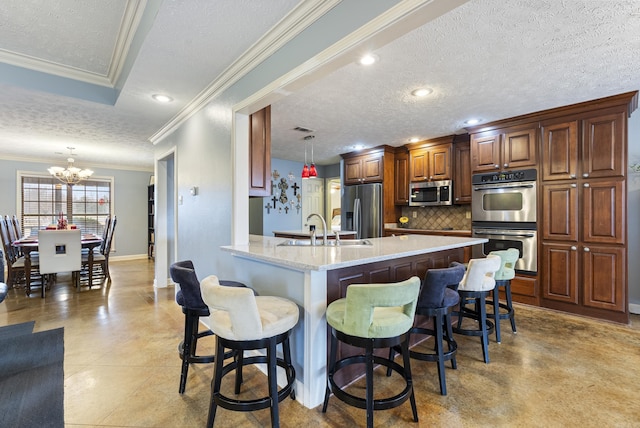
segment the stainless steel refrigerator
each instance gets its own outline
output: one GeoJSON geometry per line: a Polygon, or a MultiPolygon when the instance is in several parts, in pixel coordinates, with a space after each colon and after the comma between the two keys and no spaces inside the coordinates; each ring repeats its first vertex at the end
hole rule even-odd
{"type": "Polygon", "coordinates": [[[375,183],[373,184],[367,184],[348,186],[343,186],[341,206],[341,229],[348,231],[356,231],[358,239],[381,237],[383,233],[383,209],[382,184],[375,183]]]}

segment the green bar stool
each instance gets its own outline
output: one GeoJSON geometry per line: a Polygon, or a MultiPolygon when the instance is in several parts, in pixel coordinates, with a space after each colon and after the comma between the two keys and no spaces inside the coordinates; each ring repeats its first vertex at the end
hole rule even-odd
{"type": "Polygon", "coordinates": [[[373,427],[373,411],[389,409],[400,405],[409,399],[412,407],[414,421],[418,422],[418,417],[411,375],[409,349],[409,331],[413,324],[420,286],[420,279],[415,276],[405,281],[386,284],[352,284],[347,287],[346,297],[333,302],[327,307],[326,316],[331,332],[331,338],[327,385],[322,412],[326,412],[330,394],[351,406],[366,409],[367,428],[373,427]],[[380,364],[400,374],[405,379],[405,389],[392,397],[374,399],[373,382],[373,364],[380,364]],[[349,365],[364,363],[366,368],[366,391],[365,398],[355,396],[338,386],[334,379],[335,373],[349,365]],[[399,345],[403,358],[403,367],[389,359],[376,356],[372,353],[378,348],[391,348],[399,345]],[[336,359],[338,340],[355,347],[364,348],[364,355],[349,356],[338,361],[336,359]]]}
{"type": "Polygon", "coordinates": [[[515,276],[515,265],[520,257],[519,249],[511,248],[506,250],[494,251],[490,252],[490,255],[495,255],[501,257],[501,264],[500,268],[495,274],[496,285],[493,291],[493,299],[486,302],[493,305],[493,313],[486,316],[494,320],[496,339],[496,343],[501,343],[500,321],[503,319],[509,319],[511,324],[512,332],[516,334],[516,328],[514,312],[511,293],[511,281],[515,276]],[[505,303],[500,303],[499,298],[499,289],[503,287],[505,294],[505,303]],[[504,310],[501,314],[500,307],[504,310]]]}

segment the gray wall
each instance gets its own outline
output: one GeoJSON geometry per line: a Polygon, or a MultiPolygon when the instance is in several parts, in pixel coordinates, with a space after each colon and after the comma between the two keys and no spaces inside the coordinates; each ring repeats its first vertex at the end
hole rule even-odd
{"type": "MultiPolygon", "coordinates": [[[[131,171],[93,167],[95,177],[114,177],[114,195],[113,208],[118,220],[114,240],[114,249],[113,258],[128,256],[142,256],[147,254],[147,190],[152,172],[131,171]]],[[[18,212],[17,184],[17,170],[39,173],[45,172],[50,165],[44,163],[8,160],[0,159],[0,186],[3,190],[0,200],[0,215],[12,215],[18,212]]]]}

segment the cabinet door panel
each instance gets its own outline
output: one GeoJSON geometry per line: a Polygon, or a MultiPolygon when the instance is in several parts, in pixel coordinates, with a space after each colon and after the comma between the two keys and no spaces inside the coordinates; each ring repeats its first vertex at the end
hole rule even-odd
{"type": "Polygon", "coordinates": [[[263,109],[250,115],[249,120],[250,131],[249,170],[250,180],[249,196],[258,196],[262,197],[271,195],[271,124],[270,105],[263,109]]]}
{"type": "Polygon", "coordinates": [[[364,181],[383,181],[383,163],[382,165],[383,158],[380,156],[369,156],[364,158],[362,166],[363,170],[363,177],[364,181]]]}
{"type": "Polygon", "coordinates": [[[404,154],[400,155],[396,154],[394,162],[395,162],[394,173],[395,171],[394,190],[394,203],[397,205],[407,205],[409,201],[409,192],[408,169],[408,155],[404,154]]]}
{"type": "Polygon", "coordinates": [[[472,171],[492,171],[500,168],[500,134],[495,132],[489,132],[485,133],[475,134],[471,137],[471,153],[472,171]]]}
{"type": "Polygon", "coordinates": [[[550,239],[570,241],[578,241],[578,193],[576,183],[565,183],[567,184],[547,185],[543,185],[543,221],[542,225],[543,235],[543,239],[550,239]]]}
{"type": "Polygon", "coordinates": [[[451,179],[451,146],[450,144],[443,147],[436,147],[430,150],[429,175],[429,180],[444,180],[451,179]]]}
{"type": "Polygon", "coordinates": [[[362,176],[362,162],[361,158],[352,158],[344,160],[344,168],[345,176],[344,178],[345,184],[359,184],[362,176]]]}
{"type": "Polygon", "coordinates": [[[542,280],[543,286],[543,297],[547,299],[574,304],[578,305],[578,266],[577,249],[575,246],[563,244],[551,244],[543,243],[542,249],[543,253],[543,276],[542,280]]]}
{"type": "Polygon", "coordinates": [[[586,119],[583,120],[583,157],[582,164],[583,174],[588,174],[589,178],[619,176],[624,176],[626,167],[625,152],[626,141],[625,138],[626,122],[624,113],[615,113],[586,119]]]}
{"type": "Polygon", "coordinates": [[[527,166],[536,166],[536,129],[526,129],[526,130],[507,132],[504,137],[503,144],[502,168],[521,168],[527,166]]]}
{"type": "Polygon", "coordinates": [[[454,150],[454,199],[457,204],[471,203],[472,184],[471,171],[471,160],[470,147],[469,143],[456,143],[454,150]]]}
{"type": "Polygon", "coordinates": [[[625,244],[625,214],[624,210],[625,192],[625,185],[624,181],[593,181],[583,182],[583,205],[584,209],[583,218],[583,240],[586,242],[616,244],[625,244]]]}
{"type": "Polygon", "coordinates": [[[578,125],[577,120],[554,124],[542,127],[542,170],[543,180],[548,180],[571,179],[576,178],[577,172],[577,133],[578,125]]]}
{"type": "Polygon", "coordinates": [[[626,287],[625,270],[626,264],[624,248],[618,247],[590,246],[588,251],[583,251],[583,305],[590,307],[625,312],[625,291],[626,287]]]}
{"type": "Polygon", "coordinates": [[[410,181],[423,181],[428,179],[428,152],[424,149],[419,150],[412,150],[410,153],[410,181]]]}

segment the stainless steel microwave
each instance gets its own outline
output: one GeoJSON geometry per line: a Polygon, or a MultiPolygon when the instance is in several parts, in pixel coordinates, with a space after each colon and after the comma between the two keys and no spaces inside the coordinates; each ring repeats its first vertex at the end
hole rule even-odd
{"type": "Polygon", "coordinates": [[[409,206],[441,206],[452,205],[453,197],[453,188],[451,180],[440,180],[442,181],[416,182],[410,183],[410,195],[409,206]]]}

